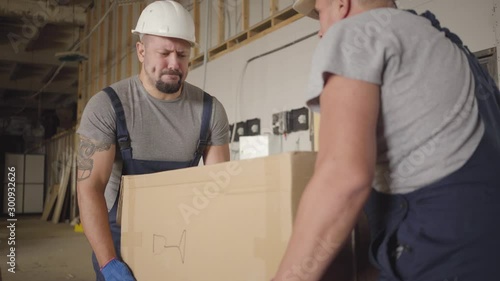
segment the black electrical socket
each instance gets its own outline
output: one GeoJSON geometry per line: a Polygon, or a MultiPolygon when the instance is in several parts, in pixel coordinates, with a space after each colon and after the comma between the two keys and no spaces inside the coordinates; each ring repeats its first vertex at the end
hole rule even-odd
{"type": "Polygon", "coordinates": [[[295,132],[299,131],[308,130],[309,128],[309,112],[308,108],[304,107],[297,109],[295,109],[290,111],[289,119],[290,131],[295,132]]]}
{"type": "Polygon", "coordinates": [[[246,127],[246,122],[238,122],[237,124],[236,122],[236,127],[234,139],[235,142],[238,142],[240,137],[242,136],[246,136],[247,132],[246,127]]]}
{"type": "Polygon", "coordinates": [[[253,136],[260,135],[261,129],[261,123],[259,118],[254,118],[256,119],[250,119],[246,121],[246,135],[249,136],[253,136]]]}

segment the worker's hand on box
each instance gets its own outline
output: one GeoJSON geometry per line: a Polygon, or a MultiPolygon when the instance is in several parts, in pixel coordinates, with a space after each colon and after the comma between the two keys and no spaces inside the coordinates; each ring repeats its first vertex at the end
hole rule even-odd
{"type": "Polygon", "coordinates": [[[106,264],[106,265],[101,268],[101,272],[103,275],[105,279],[105,281],[136,281],[128,267],[125,263],[115,258],[114,258],[106,264]]]}

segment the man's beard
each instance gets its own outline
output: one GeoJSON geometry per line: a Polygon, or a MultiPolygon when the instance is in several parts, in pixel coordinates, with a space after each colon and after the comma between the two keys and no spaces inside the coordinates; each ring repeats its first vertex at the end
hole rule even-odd
{"type": "Polygon", "coordinates": [[[178,92],[182,85],[182,72],[181,72],[177,70],[168,70],[161,73],[161,76],[166,75],[175,75],[179,76],[179,80],[176,82],[166,83],[168,82],[163,82],[160,76],[160,79],[156,81],[155,86],[160,92],[167,94],[173,94],[178,92]]]}

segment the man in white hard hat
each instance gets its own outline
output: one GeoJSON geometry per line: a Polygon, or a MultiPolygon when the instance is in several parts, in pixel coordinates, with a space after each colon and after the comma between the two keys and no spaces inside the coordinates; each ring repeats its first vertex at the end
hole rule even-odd
{"type": "Polygon", "coordinates": [[[121,175],[144,174],[196,166],[203,156],[204,164],[213,164],[229,160],[229,133],[227,116],[221,103],[215,98],[185,81],[187,75],[191,48],[196,44],[193,20],[188,12],[178,3],[173,1],[156,1],[147,6],[142,12],[133,33],[139,35],[140,41],[136,43],[137,55],[142,67],[139,75],[122,80],[108,87],[91,98],[85,108],[78,131],[80,138],[80,148],[78,152],[78,196],[81,219],[86,236],[94,251],[93,262],[97,281],[126,281],[135,280],[127,265],[122,261],[120,251],[120,228],[116,220],[121,175]]]}
{"type": "Polygon", "coordinates": [[[380,270],[379,280],[392,281],[496,280],[500,274],[500,216],[489,217],[500,212],[500,95],[497,85],[457,35],[442,27],[433,14],[428,11],[420,16],[414,12],[398,10],[392,0],[297,0],[293,7],[302,14],[319,19],[321,39],[314,54],[307,96],[308,105],[321,111],[318,155],[315,172],[302,196],[291,239],[274,280],[319,280],[343,246],[364,206],[370,224],[372,243],[369,253],[372,264],[380,270]]]}

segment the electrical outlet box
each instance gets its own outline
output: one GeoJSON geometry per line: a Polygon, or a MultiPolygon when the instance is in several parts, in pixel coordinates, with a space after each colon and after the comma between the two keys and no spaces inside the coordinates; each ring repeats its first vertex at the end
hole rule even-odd
{"type": "Polygon", "coordinates": [[[290,131],[295,132],[299,131],[308,130],[309,128],[309,112],[308,108],[304,107],[301,108],[292,110],[291,109],[289,116],[289,127],[290,131]]]}
{"type": "Polygon", "coordinates": [[[255,119],[251,119],[246,121],[246,136],[253,136],[260,135],[261,129],[261,124],[260,119],[256,118],[255,119]]]}
{"type": "Polygon", "coordinates": [[[289,132],[288,127],[288,117],[289,113],[285,111],[273,114],[272,119],[272,124],[273,134],[277,135],[281,135],[289,132]]]}
{"type": "Polygon", "coordinates": [[[246,136],[246,122],[240,122],[236,123],[236,126],[234,140],[236,142],[238,142],[240,137],[242,136],[246,136]]]}

